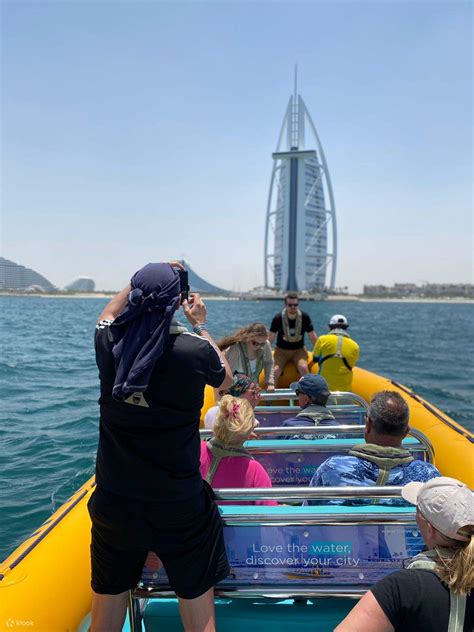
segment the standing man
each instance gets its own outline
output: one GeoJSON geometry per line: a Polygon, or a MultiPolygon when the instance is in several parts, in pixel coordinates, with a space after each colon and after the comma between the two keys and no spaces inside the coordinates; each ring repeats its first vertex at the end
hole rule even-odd
{"type": "Polygon", "coordinates": [[[353,375],[352,371],[359,357],[359,346],[351,337],[347,331],[349,324],[347,318],[339,313],[330,318],[328,325],[329,327],[329,333],[318,338],[313,351],[314,362],[318,362],[319,368],[318,373],[325,378],[331,391],[351,391],[353,375]]]}
{"type": "Polygon", "coordinates": [[[284,309],[273,318],[268,338],[271,344],[277,336],[274,357],[274,379],[276,384],[278,379],[287,363],[292,362],[302,376],[308,373],[307,350],[304,344],[304,334],[307,333],[314,346],[318,338],[309,315],[299,309],[299,299],[296,293],[291,292],[286,295],[284,309]]]}
{"type": "Polygon", "coordinates": [[[100,380],[100,429],[96,468],[97,487],[89,502],[92,525],[91,561],[93,598],[91,632],[118,632],[122,630],[126,612],[128,591],[136,586],[149,550],[157,554],[163,563],[172,588],[178,596],[181,616],[185,632],[215,632],[213,586],[228,574],[229,569],[224,546],[222,523],[210,487],[201,479],[199,421],[206,383],[217,388],[228,388],[232,383],[232,376],[226,361],[213,342],[205,326],[206,308],[199,295],[194,294],[189,302],[180,289],[179,263],[147,264],[133,276],[130,284],[111,301],[102,312],[96,328],[95,347],[100,380]],[[195,333],[191,334],[173,318],[180,304],[195,333]]]}

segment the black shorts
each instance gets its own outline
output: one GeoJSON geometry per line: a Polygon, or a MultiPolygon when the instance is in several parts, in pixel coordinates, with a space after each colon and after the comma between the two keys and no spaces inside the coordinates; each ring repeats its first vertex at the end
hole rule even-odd
{"type": "Polygon", "coordinates": [[[88,507],[92,522],[91,564],[92,568],[91,586],[94,592],[101,594],[118,594],[134,588],[140,580],[145,560],[149,551],[155,552],[161,560],[167,573],[172,590],[181,598],[192,599],[201,595],[229,574],[229,568],[224,543],[222,521],[214,500],[212,489],[205,482],[203,488],[197,496],[185,501],[154,502],[128,498],[113,494],[97,487],[89,501],[88,507]]]}

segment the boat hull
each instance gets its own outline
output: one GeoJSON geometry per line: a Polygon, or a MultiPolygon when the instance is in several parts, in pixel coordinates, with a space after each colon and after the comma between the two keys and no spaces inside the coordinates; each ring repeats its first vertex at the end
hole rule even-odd
{"type": "MultiPolygon", "coordinates": [[[[86,506],[95,484],[92,477],[33,534],[0,565],[0,625],[15,628],[17,623],[41,632],[77,631],[90,612],[91,600],[89,548],[91,524],[86,506]]],[[[353,391],[368,401],[375,392],[382,390],[397,390],[406,400],[410,408],[410,424],[422,432],[431,440],[435,453],[435,464],[445,474],[462,480],[474,488],[473,447],[474,436],[446,415],[417,396],[404,386],[360,368],[354,368],[353,391]]],[[[292,367],[285,370],[281,386],[285,386],[299,377],[292,367]]],[[[214,391],[207,387],[203,412],[214,403],[214,391]]]]}

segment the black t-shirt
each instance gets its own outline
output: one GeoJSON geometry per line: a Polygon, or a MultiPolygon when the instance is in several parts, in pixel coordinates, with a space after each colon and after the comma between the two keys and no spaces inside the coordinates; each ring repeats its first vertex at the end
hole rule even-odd
{"type": "Polygon", "coordinates": [[[96,468],[96,480],[99,486],[111,492],[124,496],[148,500],[183,500],[200,492],[202,481],[199,470],[200,462],[200,437],[199,432],[200,410],[203,404],[205,384],[218,388],[225,378],[225,369],[218,354],[209,341],[194,334],[186,333],[171,335],[167,349],[156,364],[144,395],[148,408],[112,399],[112,390],[115,377],[115,365],[112,353],[113,342],[109,326],[97,328],[95,337],[96,359],[99,370],[101,393],[100,400],[100,429],[96,468]]]}
{"type": "MultiPolygon", "coordinates": [[[[378,582],[371,589],[372,593],[387,617],[395,628],[395,632],[447,632],[448,627],[450,603],[449,589],[438,577],[435,573],[425,570],[413,569],[394,572],[378,582]]],[[[474,628],[474,596],[472,592],[467,601],[463,632],[471,632],[474,628]]]]}
{"type": "MultiPolygon", "coordinates": [[[[284,333],[282,319],[282,314],[280,313],[274,316],[270,327],[270,331],[277,334],[276,346],[282,349],[292,350],[302,348],[304,345],[304,334],[314,331],[314,328],[309,315],[302,311],[302,326],[301,331],[302,337],[300,341],[296,342],[289,342],[284,339],[284,333]]],[[[290,333],[293,334],[296,326],[296,320],[288,319],[290,333]]]]}

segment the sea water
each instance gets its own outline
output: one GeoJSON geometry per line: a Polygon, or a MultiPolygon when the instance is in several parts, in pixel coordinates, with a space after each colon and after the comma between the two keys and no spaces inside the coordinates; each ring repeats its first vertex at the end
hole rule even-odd
{"type": "MultiPolygon", "coordinates": [[[[0,369],[0,561],[37,527],[93,474],[98,434],[98,380],[93,348],[94,324],[108,299],[20,297],[0,296],[1,346],[0,369]]],[[[306,302],[301,307],[310,314],[318,333],[325,333],[328,319],[333,313],[343,313],[350,321],[350,332],[361,348],[359,366],[401,382],[434,404],[473,432],[474,337],[473,333],[474,305],[454,303],[306,302]]],[[[250,322],[261,321],[269,325],[273,315],[283,307],[278,301],[263,302],[211,300],[207,302],[209,331],[216,338],[250,322]]]]}

